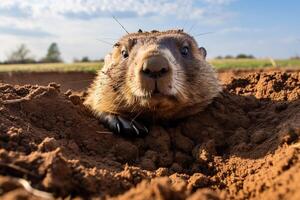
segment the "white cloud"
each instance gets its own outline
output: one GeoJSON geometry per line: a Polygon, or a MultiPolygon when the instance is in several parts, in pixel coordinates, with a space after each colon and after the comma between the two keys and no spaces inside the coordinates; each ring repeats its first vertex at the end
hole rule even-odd
{"type": "Polygon", "coordinates": [[[206,13],[210,13],[209,8],[211,4],[215,6],[229,3],[233,0],[203,0],[199,1],[195,0],[176,0],[172,1],[168,0],[142,0],[138,1],[134,0],[79,0],[29,0],[26,1],[22,0],[1,0],[0,9],[9,9],[16,8],[34,17],[38,17],[48,15],[69,15],[69,14],[93,17],[105,16],[109,16],[116,13],[126,17],[135,16],[160,15],[172,15],[187,18],[197,18],[202,17],[206,13]]]}
{"type": "MultiPolygon", "coordinates": [[[[112,20],[111,15],[117,15],[129,31],[136,31],[140,28],[145,29],[167,29],[176,27],[183,24],[188,20],[192,25],[196,20],[200,24],[212,24],[221,23],[230,16],[230,12],[223,8],[229,3],[229,0],[155,0],[67,0],[0,0],[0,25],[3,31],[5,27],[14,27],[2,32],[0,30],[0,60],[6,59],[4,54],[15,48],[16,44],[26,43],[36,57],[39,58],[43,56],[48,46],[52,42],[57,42],[63,54],[64,60],[70,61],[75,57],[89,56],[93,58],[98,58],[102,57],[110,50],[110,46],[96,41],[104,37],[117,38],[124,34],[123,30],[112,20]]],[[[111,43],[115,42],[112,40],[107,40],[111,43]]]]}
{"type": "Polygon", "coordinates": [[[207,3],[212,4],[217,4],[222,5],[231,3],[235,1],[236,0],[203,0],[207,3]]]}

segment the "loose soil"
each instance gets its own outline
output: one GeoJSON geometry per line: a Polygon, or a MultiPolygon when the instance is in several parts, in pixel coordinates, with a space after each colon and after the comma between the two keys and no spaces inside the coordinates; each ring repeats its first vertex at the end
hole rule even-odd
{"type": "Polygon", "coordinates": [[[31,85],[19,86],[0,84],[0,199],[7,199],[155,199],[190,199],[300,199],[300,72],[269,72],[267,73],[251,73],[244,77],[233,79],[224,84],[224,90],[205,111],[179,122],[171,127],[165,127],[158,124],[151,127],[149,135],[145,138],[125,139],[112,134],[101,125],[82,104],[84,94],[80,95],[70,92],[62,93],[59,85],[52,83],[47,86],[35,86],[31,85]]]}

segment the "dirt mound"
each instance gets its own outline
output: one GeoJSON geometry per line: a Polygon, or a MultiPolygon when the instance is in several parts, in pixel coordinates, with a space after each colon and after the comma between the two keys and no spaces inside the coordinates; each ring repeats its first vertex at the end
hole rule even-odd
{"type": "Polygon", "coordinates": [[[84,91],[89,87],[96,75],[96,73],[90,72],[12,72],[10,73],[0,72],[0,83],[8,83],[14,85],[26,85],[26,84],[47,86],[49,83],[54,82],[60,84],[60,90],[64,92],[70,89],[77,91],[84,91]]]}
{"type": "Polygon", "coordinates": [[[101,125],[82,105],[83,97],[70,93],[62,94],[58,85],[54,84],[44,87],[27,85],[23,86],[0,85],[0,199],[51,199],[50,193],[56,198],[71,198],[84,199],[90,197],[96,199],[190,199],[295,199],[300,198],[300,145],[299,141],[300,131],[300,72],[293,73],[270,73],[252,74],[244,78],[235,79],[224,87],[224,91],[205,111],[175,124],[171,127],[155,126],[151,127],[149,136],[145,138],[126,139],[113,135],[101,125]]]}

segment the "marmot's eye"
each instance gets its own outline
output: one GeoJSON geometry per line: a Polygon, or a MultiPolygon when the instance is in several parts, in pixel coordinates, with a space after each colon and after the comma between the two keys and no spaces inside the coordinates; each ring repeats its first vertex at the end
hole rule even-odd
{"type": "Polygon", "coordinates": [[[123,57],[123,58],[127,58],[129,55],[127,51],[128,50],[122,50],[121,53],[123,57]]]}
{"type": "Polygon", "coordinates": [[[189,52],[189,47],[185,46],[183,47],[182,47],[180,51],[183,56],[187,56],[189,52]]]}

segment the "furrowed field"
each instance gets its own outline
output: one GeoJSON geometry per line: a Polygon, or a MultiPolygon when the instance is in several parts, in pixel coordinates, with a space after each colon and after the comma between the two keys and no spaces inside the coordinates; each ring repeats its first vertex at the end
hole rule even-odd
{"type": "MultiPolygon", "coordinates": [[[[0,65],[0,72],[95,72],[103,66],[103,62],[89,62],[85,63],[77,63],[67,64],[63,63],[43,64],[18,64],[4,65],[0,65]]],[[[300,59],[293,59],[295,60],[289,59],[283,60],[261,59],[214,59],[209,61],[217,70],[229,69],[233,70],[238,69],[262,69],[271,67],[288,68],[300,68],[300,59]]]]}

